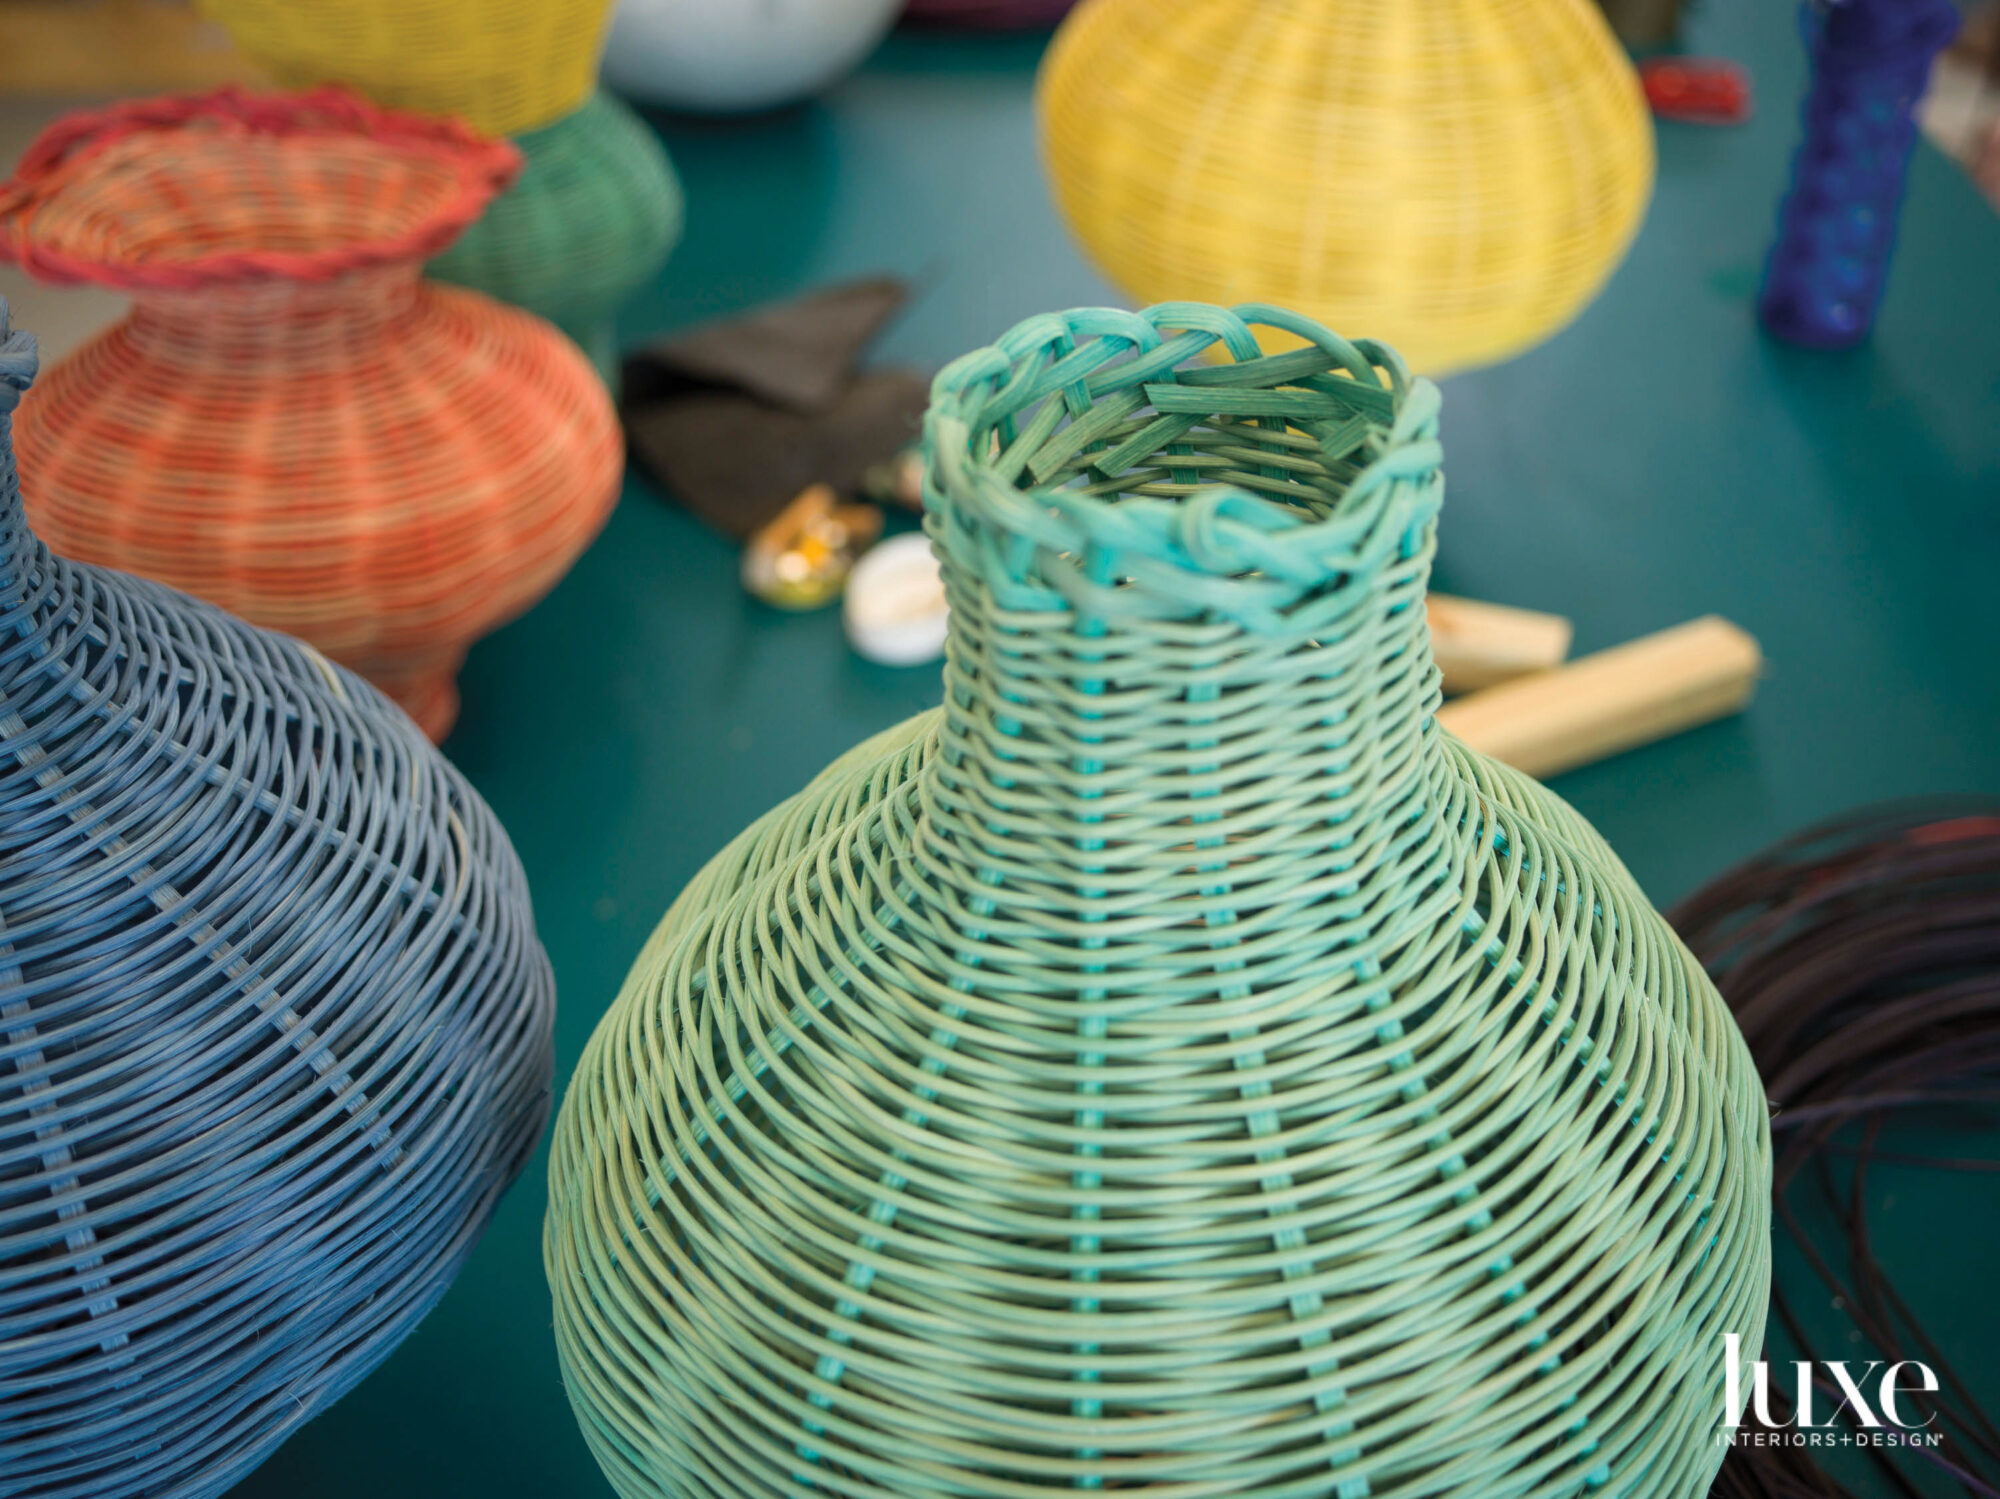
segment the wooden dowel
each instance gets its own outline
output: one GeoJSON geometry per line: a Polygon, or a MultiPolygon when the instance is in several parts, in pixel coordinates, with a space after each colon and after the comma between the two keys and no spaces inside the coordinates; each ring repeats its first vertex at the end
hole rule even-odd
{"type": "Polygon", "coordinates": [[[1435,659],[1442,672],[1446,694],[1469,692],[1530,673],[1554,668],[1565,661],[1572,638],[1571,622],[1561,616],[1435,593],[1428,595],[1427,609],[1435,659]]]}
{"type": "Polygon", "coordinates": [[[1740,710],[1751,699],[1762,662],[1759,646],[1749,634],[1717,616],[1708,616],[1583,658],[1565,666],[1475,692],[1443,706],[1437,721],[1469,746],[1535,776],[1545,777],[1663,738],[1740,710]]]}

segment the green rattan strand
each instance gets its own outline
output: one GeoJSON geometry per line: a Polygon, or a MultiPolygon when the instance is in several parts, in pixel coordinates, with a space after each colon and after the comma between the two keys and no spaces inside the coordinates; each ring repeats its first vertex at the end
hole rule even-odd
{"type": "Polygon", "coordinates": [[[473,288],[549,318],[596,355],[610,316],[637,288],[654,279],[681,235],[684,213],[681,187],[658,137],[622,101],[598,91],[581,109],[546,127],[515,138],[526,164],[516,187],[500,197],[451,249],[428,265],[429,275],[473,288]]]}
{"type": "Polygon", "coordinates": [[[1716,992],[1593,831],[1555,796],[1444,736],[1423,605],[1441,489],[1436,392],[1385,351],[1268,308],[1174,307],[1036,318],[940,375],[927,428],[929,522],[953,603],[944,707],[860,746],[730,844],[687,888],[640,957],[575,1074],[554,1143],[545,1249],[563,1369],[587,1439],[625,1496],[1003,1496],[1130,1488],[1165,1497],[1700,1496],[1717,1465],[1724,1332],[1760,1347],[1768,1273],[1766,1104],[1747,1052],[1716,992]],[[1248,322],[1297,333],[1314,352],[1260,359],[1248,322]],[[1203,419],[1189,391],[1224,393],[1228,416],[1203,419]],[[1190,362],[1220,343],[1234,367],[1190,362]],[[1282,385],[1262,407],[1234,397],[1282,385]]]}

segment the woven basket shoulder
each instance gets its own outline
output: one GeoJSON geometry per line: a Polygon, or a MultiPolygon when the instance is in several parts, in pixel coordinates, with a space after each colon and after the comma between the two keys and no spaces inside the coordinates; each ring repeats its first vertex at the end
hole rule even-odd
{"type": "Polygon", "coordinates": [[[1274,309],[1177,306],[1035,318],[940,375],[927,425],[929,527],[952,603],[944,705],[850,753],[734,842],[690,884],[643,953],[580,1063],[556,1132],[545,1246],[564,1371],[586,1435],[616,1488],[628,1497],[1010,1495],[1097,1488],[1284,1499],[1385,1495],[1697,1497],[1717,1466],[1725,1332],[1759,1344],[1768,1276],[1769,1137],[1757,1075],[1721,1000],[1600,839],[1553,795],[1445,737],[1423,606],[1441,489],[1437,393],[1387,351],[1274,309]],[[1260,333],[1299,345],[1266,357],[1260,333]]]}
{"type": "Polygon", "coordinates": [[[633,293],[657,275],[683,231],[684,205],[681,187],[658,136],[624,104],[600,90],[575,113],[516,140],[526,162],[519,182],[495,202],[458,242],[427,266],[430,276],[479,290],[547,317],[582,342],[633,293]]]}
{"type": "Polygon", "coordinates": [[[518,862],[489,810],[402,713],[363,681],[306,647],[155,584],[53,557],[26,528],[11,448],[11,414],[36,365],[32,340],[8,333],[0,301],[0,1494],[47,1499],[189,1499],[220,1494],[380,1362],[441,1296],[535,1146],[549,1106],[553,989],[518,862]]]}

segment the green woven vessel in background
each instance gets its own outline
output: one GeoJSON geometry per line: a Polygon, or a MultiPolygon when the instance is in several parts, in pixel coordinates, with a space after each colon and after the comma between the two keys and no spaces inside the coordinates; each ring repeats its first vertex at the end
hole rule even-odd
{"type": "Polygon", "coordinates": [[[519,181],[445,254],[429,264],[429,275],[488,293],[550,319],[584,347],[606,376],[615,372],[616,354],[612,316],[625,299],[657,274],[681,236],[684,210],[681,187],[658,137],[623,103],[599,90],[577,111],[546,127],[514,138],[527,160],[519,181]]]}
{"type": "Polygon", "coordinates": [[[1557,797],[1445,736],[1423,604],[1442,489],[1436,391],[1387,351],[1274,309],[1179,306],[1034,318],[939,376],[926,428],[928,523],[952,603],[944,705],[853,750],[732,843],[691,882],[645,949],[578,1066],[554,1141],[545,1249],[563,1370],[587,1440],[628,1499],[909,1499],[1135,1489],[1166,1496],[1699,1499],[1719,1464],[1725,1333],[1760,1349],[1768,1284],[1770,1151],[1764,1096],[1747,1050],[1715,989],[1593,830],[1557,797]],[[1304,341],[1295,352],[1261,355],[1252,323],[1304,341]]]}

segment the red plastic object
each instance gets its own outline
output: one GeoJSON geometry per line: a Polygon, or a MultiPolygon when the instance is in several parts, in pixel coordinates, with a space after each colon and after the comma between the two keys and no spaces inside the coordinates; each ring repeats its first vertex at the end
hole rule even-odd
{"type": "Polygon", "coordinates": [[[1676,57],[1651,59],[1639,65],[1640,76],[1651,110],[1660,118],[1684,122],[1723,125],[1738,124],[1748,119],[1752,110],[1750,76],[1739,64],[1719,60],[1676,57]]]}

